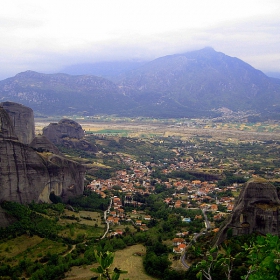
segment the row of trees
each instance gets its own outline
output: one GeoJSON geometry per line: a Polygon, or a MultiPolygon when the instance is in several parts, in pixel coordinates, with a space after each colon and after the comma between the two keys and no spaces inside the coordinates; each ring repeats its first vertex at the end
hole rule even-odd
{"type": "MultiPolygon", "coordinates": [[[[212,280],[217,279],[238,280],[242,279],[247,280],[278,280],[280,276],[280,241],[279,237],[268,234],[267,236],[254,235],[237,237],[233,238],[222,244],[220,248],[214,247],[204,252],[202,256],[202,260],[192,267],[189,272],[189,276],[202,280],[203,279],[212,280]]],[[[197,250],[198,254],[202,254],[202,250],[197,250]]]]}

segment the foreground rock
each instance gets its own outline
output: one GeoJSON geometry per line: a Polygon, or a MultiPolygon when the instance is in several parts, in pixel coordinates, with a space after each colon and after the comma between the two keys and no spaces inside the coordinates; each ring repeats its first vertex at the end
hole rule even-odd
{"type": "Polygon", "coordinates": [[[39,135],[34,138],[30,144],[30,146],[34,149],[39,152],[50,152],[57,155],[61,155],[62,157],[62,153],[60,153],[59,149],[46,137],[42,135],[39,135]]]}
{"type": "MultiPolygon", "coordinates": [[[[14,126],[19,127],[17,122],[18,118],[11,119],[8,112],[2,107],[0,107],[0,191],[0,202],[5,200],[23,203],[29,203],[33,201],[38,202],[50,202],[49,197],[51,192],[61,197],[63,201],[67,201],[69,197],[82,194],[84,187],[84,180],[85,168],[81,165],[73,161],[71,161],[56,153],[56,149],[49,145],[44,146],[43,142],[48,143],[45,139],[33,142],[33,146],[42,149],[37,149],[25,144],[20,141],[23,137],[20,129],[14,129],[14,126]]],[[[34,127],[30,127],[30,131],[26,131],[26,135],[31,135],[34,127]]],[[[21,107],[22,111],[20,113],[23,117],[25,110],[21,107]]],[[[16,108],[18,104],[15,104],[11,107],[16,108]]]]}
{"type": "Polygon", "coordinates": [[[240,194],[233,210],[232,214],[225,225],[221,229],[216,242],[218,244],[222,243],[227,237],[232,235],[237,236],[246,234],[257,233],[265,235],[269,233],[276,235],[280,235],[280,217],[279,213],[280,207],[280,201],[275,187],[264,179],[254,179],[247,182],[240,194]]]}
{"type": "Polygon", "coordinates": [[[26,144],[30,144],[33,139],[35,136],[35,128],[33,111],[32,109],[17,103],[11,102],[2,102],[0,104],[8,114],[12,122],[12,125],[18,138],[20,142],[26,144]]]}

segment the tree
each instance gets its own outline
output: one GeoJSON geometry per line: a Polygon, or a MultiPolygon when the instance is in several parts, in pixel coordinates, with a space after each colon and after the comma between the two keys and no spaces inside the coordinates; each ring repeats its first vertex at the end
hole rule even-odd
{"type": "Polygon", "coordinates": [[[231,251],[232,251],[231,247],[225,244],[222,246],[223,252],[223,254],[219,254],[218,256],[218,260],[216,266],[218,267],[222,267],[224,268],[224,272],[226,276],[227,279],[230,280],[231,278],[231,274],[233,270],[233,267],[235,258],[232,256],[231,251]]]}
{"type": "Polygon", "coordinates": [[[206,259],[198,263],[197,266],[200,270],[197,274],[197,278],[202,279],[202,276],[209,280],[213,280],[212,276],[213,272],[214,269],[219,268],[225,275],[227,280],[231,280],[231,274],[233,269],[234,259],[235,259],[231,254],[231,247],[224,244],[219,252],[217,247],[212,248],[211,250],[206,253],[206,259]]]}
{"type": "MultiPolygon", "coordinates": [[[[99,278],[100,280],[104,279],[109,280],[118,280],[121,274],[127,273],[127,271],[123,271],[115,267],[112,272],[109,271],[110,267],[113,263],[114,259],[114,253],[108,251],[104,253],[102,252],[97,252],[95,249],[94,254],[95,252],[95,257],[99,265],[97,268],[91,268],[91,271],[95,272],[99,274],[99,278]]],[[[94,279],[98,279],[98,277],[94,277],[96,278],[91,278],[94,279]]]]}
{"type": "Polygon", "coordinates": [[[212,276],[211,273],[214,266],[216,262],[216,256],[218,249],[216,246],[209,251],[207,251],[206,255],[206,259],[203,260],[199,262],[196,266],[199,270],[199,271],[196,276],[196,277],[201,280],[203,279],[203,275],[207,280],[212,280],[212,276]]]}
{"type": "Polygon", "coordinates": [[[269,234],[265,236],[258,236],[248,245],[246,242],[242,247],[244,251],[234,255],[232,246],[224,244],[220,249],[216,247],[207,252],[205,258],[196,265],[196,268],[200,271],[196,274],[196,278],[203,279],[204,276],[208,280],[212,280],[214,273],[218,273],[218,275],[225,274],[227,279],[230,280],[232,272],[235,270],[234,263],[239,257],[245,253],[246,257],[243,258],[242,264],[238,268],[246,269],[247,273],[240,278],[244,280],[276,280],[280,279],[280,237],[269,234]]]}
{"type": "Polygon", "coordinates": [[[245,251],[247,251],[248,255],[248,260],[249,268],[246,275],[243,276],[242,279],[247,280],[275,280],[279,279],[280,273],[280,241],[278,236],[274,236],[270,234],[267,234],[266,237],[262,236],[258,236],[255,242],[253,242],[249,245],[245,244],[244,247],[245,251]]]}

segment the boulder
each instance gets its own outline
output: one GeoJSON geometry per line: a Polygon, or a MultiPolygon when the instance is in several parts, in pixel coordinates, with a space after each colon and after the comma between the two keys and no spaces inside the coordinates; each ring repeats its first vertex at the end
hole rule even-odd
{"type": "Polygon", "coordinates": [[[34,149],[39,152],[50,152],[54,154],[61,155],[62,157],[62,153],[60,153],[59,149],[46,137],[42,135],[39,135],[35,137],[30,144],[30,146],[34,149]]]}
{"type": "Polygon", "coordinates": [[[75,149],[86,151],[90,153],[94,153],[98,152],[97,147],[93,144],[89,142],[84,138],[85,136],[84,130],[82,129],[81,125],[74,121],[69,119],[63,119],[56,123],[51,123],[46,127],[43,128],[43,135],[49,139],[53,144],[66,147],[66,148],[75,149]]]}
{"type": "Polygon", "coordinates": [[[217,237],[216,243],[220,244],[226,239],[228,235],[233,235],[235,236],[254,233],[265,235],[269,233],[275,235],[280,235],[280,201],[278,197],[276,188],[272,184],[265,180],[260,178],[254,178],[246,183],[243,188],[236,202],[232,213],[227,221],[221,228],[217,237]]]}
{"type": "Polygon", "coordinates": [[[43,138],[39,141],[35,140],[33,143],[33,148],[29,145],[20,142],[13,126],[14,122],[18,128],[17,117],[11,120],[9,115],[3,107],[0,107],[0,198],[0,202],[7,200],[21,203],[42,202],[50,202],[49,196],[52,191],[66,202],[70,197],[82,194],[84,189],[84,181],[85,167],[76,162],[71,161],[56,153],[56,149],[47,141],[43,138]],[[41,148],[40,152],[36,151],[36,147],[41,148]],[[42,145],[45,141],[46,146],[42,145]]]}
{"type": "Polygon", "coordinates": [[[32,109],[17,103],[11,102],[2,102],[0,104],[8,114],[12,123],[12,125],[16,134],[18,138],[21,143],[27,144],[31,143],[31,142],[35,136],[35,131],[34,118],[33,111],[32,109]]]}
{"type": "Polygon", "coordinates": [[[18,137],[17,137],[13,126],[10,118],[7,112],[0,106],[0,141],[3,140],[9,140],[18,141],[18,137]]]}
{"type": "Polygon", "coordinates": [[[64,138],[80,139],[84,138],[84,132],[81,126],[81,125],[74,121],[69,119],[63,119],[56,123],[51,123],[46,127],[43,128],[43,135],[49,139],[50,141],[56,145],[61,145],[64,138]]]}

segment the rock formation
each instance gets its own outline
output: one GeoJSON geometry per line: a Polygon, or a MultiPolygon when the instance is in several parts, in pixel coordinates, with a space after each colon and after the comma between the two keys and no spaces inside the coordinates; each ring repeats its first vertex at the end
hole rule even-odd
{"type": "Polygon", "coordinates": [[[39,135],[35,137],[30,144],[30,146],[34,149],[39,152],[50,152],[57,155],[62,155],[57,147],[46,137],[42,135],[39,135]]]}
{"type": "Polygon", "coordinates": [[[74,121],[69,119],[63,119],[56,123],[50,123],[47,127],[43,128],[43,135],[47,137],[50,141],[56,145],[58,144],[58,145],[62,144],[63,137],[64,138],[68,138],[79,139],[77,140],[84,138],[84,132],[81,126],[81,125],[74,121]]]}
{"type": "MultiPolygon", "coordinates": [[[[2,107],[0,107],[0,198],[0,202],[5,200],[23,203],[29,203],[33,201],[38,202],[50,202],[49,197],[50,193],[52,192],[61,197],[63,201],[67,201],[69,197],[82,194],[84,187],[84,180],[85,168],[81,165],[73,161],[68,160],[62,156],[54,154],[56,151],[49,142],[46,147],[42,146],[43,141],[38,141],[34,140],[33,147],[20,142],[22,138],[16,116],[12,121],[8,112],[2,107]],[[14,129],[13,124],[14,123],[18,129],[14,129]],[[41,154],[39,151],[38,147],[41,148],[41,154]]],[[[25,112],[22,106],[17,106],[22,110],[19,115],[25,116],[25,112]]],[[[25,135],[31,135],[33,132],[27,131],[25,135]]],[[[29,129],[33,131],[34,127],[29,129]]],[[[13,108],[17,108],[14,104],[13,108]]]]}
{"type": "Polygon", "coordinates": [[[12,122],[12,125],[18,138],[21,143],[27,144],[31,143],[31,142],[35,136],[35,131],[34,118],[33,111],[32,109],[17,103],[11,102],[2,102],[0,104],[5,110],[8,114],[12,122]]]}
{"type": "Polygon", "coordinates": [[[77,149],[95,153],[98,151],[97,147],[89,142],[84,138],[85,134],[80,124],[72,120],[68,119],[63,119],[56,123],[51,123],[46,127],[43,128],[43,135],[49,139],[53,144],[58,145],[64,146],[64,147],[77,149]]]}
{"type": "Polygon", "coordinates": [[[259,233],[264,235],[268,233],[278,235],[280,234],[280,201],[275,187],[264,179],[256,178],[247,182],[241,192],[233,210],[232,214],[219,232],[216,243],[219,244],[225,240],[228,234],[237,235],[241,235],[255,233],[259,233]]]}

